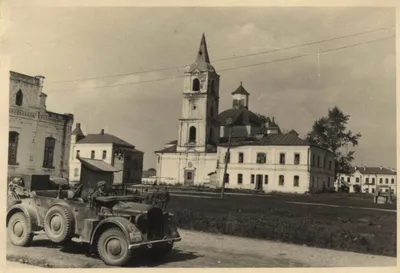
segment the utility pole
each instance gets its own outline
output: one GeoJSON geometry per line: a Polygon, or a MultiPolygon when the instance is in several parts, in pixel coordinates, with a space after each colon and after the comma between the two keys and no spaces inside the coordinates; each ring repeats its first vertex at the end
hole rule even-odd
{"type": "Polygon", "coordinates": [[[231,126],[233,122],[231,118],[229,118],[226,120],[226,124],[229,128],[228,142],[228,146],[227,151],[225,155],[225,163],[223,176],[222,180],[221,191],[221,199],[225,199],[224,198],[225,181],[227,173],[228,159],[230,160],[230,154],[231,142],[232,130],[232,126],[231,126]]]}

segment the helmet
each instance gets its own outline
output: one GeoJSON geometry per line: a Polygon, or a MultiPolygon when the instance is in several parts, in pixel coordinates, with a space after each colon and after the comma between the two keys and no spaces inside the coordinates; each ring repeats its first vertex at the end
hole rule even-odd
{"type": "Polygon", "coordinates": [[[97,185],[99,188],[105,186],[106,184],[106,182],[105,181],[101,181],[97,183],[97,185]]]}

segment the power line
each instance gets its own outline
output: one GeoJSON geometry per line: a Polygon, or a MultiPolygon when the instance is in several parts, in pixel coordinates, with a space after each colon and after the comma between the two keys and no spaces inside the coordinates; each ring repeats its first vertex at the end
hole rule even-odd
{"type": "MultiPolygon", "coordinates": [[[[266,51],[252,53],[230,57],[218,59],[212,61],[213,63],[242,58],[259,55],[272,53],[281,51],[286,50],[322,43],[336,40],[346,38],[352,37],[364,34],[369,33],[385,30],[395,27],[396,25],[392,26],[360,32],[347,35],[335,37],[317,41],[287,47],[266,51]]],[[[188,65],[181,65],[179,66],[175,66],[163,68],[149,70],[145,70],[134,72],[118,74],[103,76],[83,78],[73,80],[55,81],[51,82],[47,82],[47,84],[74,82],[89,80],[109,78],[116,77],[124,76],[141,74],[168,70],[175,69],[183,68],[188,65]]]]}
{"type": "MultiPolygon", "coordinates": [[[[184,78],[186,76],[175,76],[171,77],[168,77],[150,80],[141,81],[135,82],[131,82],[120,84],[101,86],[92,87],[86,88],[71,89],[61,90],[60,91],[67,91],[88,90],[102,88],[116,87],[121,86],[155,82],[174,79],[184,78]]],[[[315,53],[308,53],[306,54],[298,55],[279,59],[252,64],[233,67],[219,70],[220,72],[250,67],[273,63],[290,60],[296,59],[312,55],[315,53]]],[[[325,53],[344,49],[356,46],[373,43],[374,42],[386,40],[396,37],[395,35],[387,37],[381,38],[376,39],[349,45],[336,48],[320,51],[320,53],[325,53]]]]}

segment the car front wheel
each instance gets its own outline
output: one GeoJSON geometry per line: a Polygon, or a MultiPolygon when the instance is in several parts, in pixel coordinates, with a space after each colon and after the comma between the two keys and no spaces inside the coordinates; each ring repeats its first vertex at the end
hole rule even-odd
{"type": "Polygon", "coordinates": [[[123,266],[127,264],[131,259],[132,255],[132,251],[129,249],[129,245],[126,237],[124,233],[118,228],[111,228],[102,233],[98,241],[98,247],[97,245],[99,256],[103,260],[105,264],[113,266],[123,266]]]}
{"type": "Polygon", "coordinates": [[[12,215],[8,223],[8,236],[12,244],[18,246],[27,246],[32,242],[33,238],[33,234],[26,217],[22,212],[19,212],[12,215]]]}

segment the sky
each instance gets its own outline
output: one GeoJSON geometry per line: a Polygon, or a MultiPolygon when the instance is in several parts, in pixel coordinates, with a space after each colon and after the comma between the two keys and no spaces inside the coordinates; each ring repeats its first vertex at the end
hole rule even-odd
{"type": "Polygon", "coordinates": [[[282,130],[295,129],[302,137],[310,130],[314,121],[328,113],[328,109],[337,106],[351,116],[348,126],[352,131],[363,133],[358,146],[348,148],[356,151],[354,165],[396,167],[396,121],[395,12],[395,8],[303,7],[257,7],[253,8],[225,7],[186,8],[180,7],[113,7],[14,7],[9,12],[9,23],[3,34],[2,46],[5,53],[11,55],[11,70],[32,76],[41,75],[46,77],[43,90],[47,95],[47,110],[74,114],[75,122],[81,123],[84,133],[98,133],[102,129],[131,143],[144,152],[144,169],[156,166],[155,150],[162,148],[166,143],[177,138],[182,99],[184,66],[194,63],[202,33],[205,34],[211,61],[220,77],[220,112],[231,107],[231,94],[241,82],[250,94],[249,110],[275,118],[282,130]],[[303,46],[298,46],[321,40],[329,41],[303,46]],[[336,37],[344,38],[328,40],[336,37]]]}

